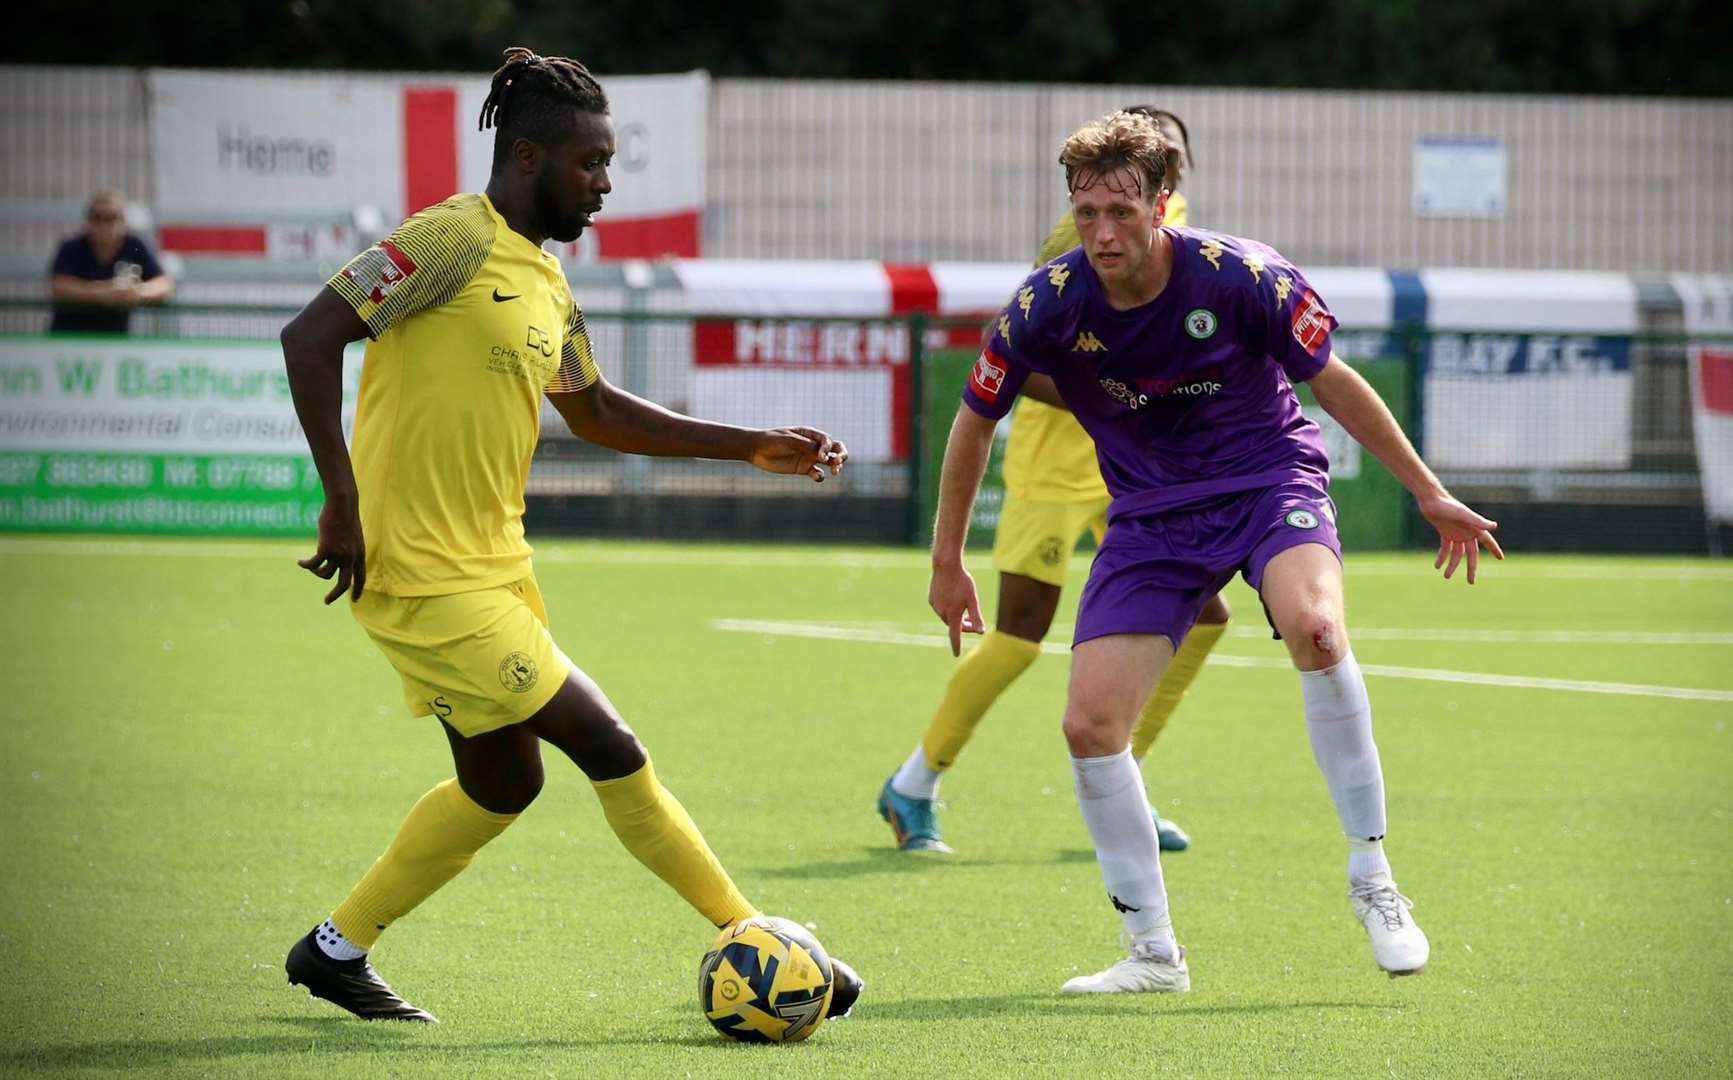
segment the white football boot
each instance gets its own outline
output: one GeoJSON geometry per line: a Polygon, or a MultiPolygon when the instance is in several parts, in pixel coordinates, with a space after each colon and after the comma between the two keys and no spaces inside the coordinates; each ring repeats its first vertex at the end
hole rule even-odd
{"type": "Polygon", "coordinates": [[[1190,982],[1184,947],[1179,946],[1177,961],[1156,955],[1141,944],[1133,943],[1130,956],[1100,973],[1072,978],[1062,986],[1064,993],[1182,993],[1190,991],[1190,982]]]}
{"type": "Polygon", "coordinates": [[[1429,956],[1429,941],[1410,913],[1413,902],[1397,890],[1393,882],[1386,877],[1379,880],[1354,882],[1349,894],[1356,916],[1367,931],[1375,960],[1381,968],[1392,975],[1416,974],[1424,968],[1429,956]]]}

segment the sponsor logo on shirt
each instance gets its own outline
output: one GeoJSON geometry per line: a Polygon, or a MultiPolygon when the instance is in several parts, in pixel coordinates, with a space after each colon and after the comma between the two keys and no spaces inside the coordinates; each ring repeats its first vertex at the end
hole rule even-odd
{"type": "Polygon", "coordinates": [[[1323,304],[1311,290],[1307,290],[1296,306],[1292,317],[1291,326],[1294,338],[1309,354],[1316,355],[1319,348],[1329,336],[1330,330],[1328,314],[1323,304]]]}
{"type": "Polygon", "coordinates": [[[1107,352],[1107,347],[1092,331],[1082,331],[1077,338],[1071,350],[1075,352],[1107,352]]]}
{"type": "Polygon", "coordinates": [[[388,240],[382,240],[379,244],[358,256],[343,272],[344,276],[369,289],[369,301],[375,305],[381,304],[392,291],[415,272],[417,266],[410,258],[388,240]]]}
{"type": "Polygon", "coordinates": [[[532,325],[527,328],[526,338],[523,346],[496,345],[489,351],[488,370],[494,373],[529,379],[547,379],[552,377],[557,366],[552,360],[557,351],[555,340],[547,331],[532,325]]]}
{"type": "Polygon", "coordinates": [[[1148,397],[1122,382],[1112,379],[1101,379],[1100,384],[1109,397],[1125,405],[1134,411],[1148,403],[1148,397]]]}
{"type": "Polygon", "coordinates": [[[554,351],[552,339],[548,332],[532,325],[527,330],[526,347],[535,349],[545,356],[552,356],[554,351]]]}
{"type": "Polygon", "coordinates": [[[1002,361],[998,364],[994,363],[990,353],[982,353],[972,373],[970,384],[978,396],[988,403],[996,403],[1006,372],[1002,361]]]}
{"type": "Polygon", "coordinates": [[[1219,364],[1211,364],[1206,367],[1170,378],[1141,378],[1134,380],[1138,389],[1146,396],[1160,397],[1167,396],[1196,397],[1215,395],[1223,389],[1223,367],[1219,364]]]}
{"type": "Polygon", "coordinates": [[[1204,340],[1212,336],[1217,331],[1218,321],[1216,315],[1207,309],[1199,308],[1188,313],[1184,321],[1186,332],[1195,339],[1204,340]]]}

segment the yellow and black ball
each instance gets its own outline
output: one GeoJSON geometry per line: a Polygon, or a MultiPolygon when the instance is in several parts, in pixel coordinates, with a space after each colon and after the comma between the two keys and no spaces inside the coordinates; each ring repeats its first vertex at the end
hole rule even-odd
{"type": "Polygon", "coordinates": [[[721,1033],[736,1040],[752,1042],[788,1042],[806,1039],[823,1024],[832,996],[835,975],[832,962],[811,931],[789,919],[759,915],[724,928],[702,960],[699,976],[700,1003],[708,1020],[721,1033]]]}

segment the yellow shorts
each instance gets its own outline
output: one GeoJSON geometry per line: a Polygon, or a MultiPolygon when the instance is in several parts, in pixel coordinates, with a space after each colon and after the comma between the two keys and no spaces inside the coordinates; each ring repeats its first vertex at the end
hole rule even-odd
{"type": "Polygon", "coordinates": [[[1002,507],[993,553],[994,565],[998,571],[1027,577],[1055,586],[1063,586],[1071,554],[1085,532],[1092,532],[1099,545],[1105,533],[1110,498],[1063,502],[1030,500],[1017,497],[1007,491],[1002,507]]]}
{"type": "Polygon", "coordinates": [[[411,716],[440,718],[467,738],[528,719],[551,699],[574,666],[552,639],[541,594],[532,575],[505,586],[431,597],[397,597],[369,591],[351,606],[353,614],[400,675],[411,716]]]}

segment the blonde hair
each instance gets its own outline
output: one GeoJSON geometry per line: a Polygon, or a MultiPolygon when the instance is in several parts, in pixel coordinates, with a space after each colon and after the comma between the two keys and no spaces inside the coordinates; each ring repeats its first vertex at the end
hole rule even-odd
{"type": "Polygon", "coordinates": [[[1084,125],[1071,134],[1064,144],[1059,160],[1065,170],[1068,191],[1076,192],[1123,168],[1131,168],[1141,180],[1143,198],[1152,203],[1169,185],[1171,147],[1155,120],[1141,113],[1118,111],[1084,125]]]}

